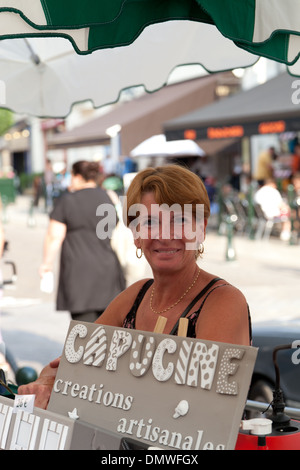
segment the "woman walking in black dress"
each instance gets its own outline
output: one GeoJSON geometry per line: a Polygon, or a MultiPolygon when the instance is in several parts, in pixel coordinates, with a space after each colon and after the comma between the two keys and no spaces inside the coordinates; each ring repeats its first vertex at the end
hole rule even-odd
{"type": "Polygon", "coordinates": [[[40,275],[52,270],[56,254],[61,248],[60,269],[57,297],[57,310],[70,311],[72,318],[77,320],[94,322],[108,305],[125,287],[125,281],[119,261],[111,246],[109,232],[100,237],[98,228],[106,215],[101,211],[96,212],[99,207],[109,207],[109,219],[110,225],[107,230],[112,230],[117,222],[117,216],[113,204],[105,190],[99,187],[97,183],[99,176],[99,166],[97,162],[79,161],[72,166],[72,187],[58,199],[50,215],[50,222],[44,245],[44,251],[43,262],[40,268],[40,275]]]}

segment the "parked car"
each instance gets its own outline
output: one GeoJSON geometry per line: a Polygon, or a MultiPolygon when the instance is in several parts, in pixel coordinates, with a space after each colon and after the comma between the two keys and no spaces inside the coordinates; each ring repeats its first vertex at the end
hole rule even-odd
{"type": "MultiPolygon", "coordinates": [[[[259,348],[248,397],[250,400],[271,403],[273,397],[272,390],[275,388],[276,378],[275,368],[273,360],[273,351],[275,347],[283,345],[296,344],[297,341],[300,347],[300,318],[284,321],[260,322],[254,323],[253,328],[253,346],[259,348]]],[[[276,356],[280,374],[280,388],[282,389],[286,406],[296,408],[300,408],[300,349],[295,348],[293,349],[286,349],[278,351],[276,356]]]]}

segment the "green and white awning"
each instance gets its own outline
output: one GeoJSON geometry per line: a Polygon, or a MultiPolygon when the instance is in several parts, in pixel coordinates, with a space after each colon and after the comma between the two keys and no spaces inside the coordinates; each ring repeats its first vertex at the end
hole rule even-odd
{"type": "MultiPolygon", "coordinates": [[[[298,0],[157,0],[45,0],[0,0],[0,29],[2,38],[31,34],[54,35],[69,37],[78,53],[90,52],[99,49],[131,44],[148,25],[174,20],[185,20],[215,25],[222,35],[252,53],[290,64],[294,63],[298,58],[300,50],[300,5],[298,0]]],[[[193,47],[203,47],[200,43],[193,47]]]]}
{"type": "Polygon", "coordinates": [[[5,86],[6,106],[12,109],[40,116],[64,116],[69,113],[72,103],[88,99],[93,101],[94,107],[117,101],[121,90],[138,85],[143,85],[147,91],[153,91],[166,84],[170,73],[178,66],[186,64],[201,64],[209,73],[254,65],[259,55],[286,64],[292,74],[300,76],[300,0],[58,0],[0,0],[0,107],[1,103],[1,84],[5,86]],[[16,96],[16,83],[22,83],[23,96],[16,96]]]}

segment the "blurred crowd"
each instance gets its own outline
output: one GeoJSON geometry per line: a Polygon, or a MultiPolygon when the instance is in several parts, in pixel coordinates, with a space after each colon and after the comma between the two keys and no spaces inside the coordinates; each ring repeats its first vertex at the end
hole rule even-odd
{"type": "Polygon", "coordinates": [[[235,215],[236,228],[241,232],[247,230],[253,231],[255,238],[268,238],[272,235],[276,235],[284,241],[298,242],[300,231],[300,144],[295,141],[289,154],[279,155],[274,147],[270,147],[261,152],[258,156],[252,178],[242,174],[233,173],[220,190],[219,196],[220,212],[226,215],[235,215]]]}
{"type": "MultiPolygon", "coordinates": [[[[200,157],[191,163],[186,159],[183,163],[203,179],[211,204],[211,212],[219,230],[228,215],[233,217],[235,231],[242,233],[255,231],[255,238],[267,238],[272,235],[278,236],[285,241],[291,240],[291,236],[298,241],[300,221],[299,207],[300,203],[300,145],[296,140],[291,147],[289,154],[278,154],[274,147],[265,148],[256,158],[256,163],[251,179],[248,173],[243,171],[243,166],[238,158],[234,160],[231,174],[219,181],[211,171],[210,161],[209,157],[200,157]]],[[[71,182],[71,173],[65,168],[58,173],[54,173],[50,159],[46,163],[44,175],[35,177],[33,184],[34,194],[33,205],[37,207],[41,198],[45,201],[46,210],[51,211],[58,197],[65,191],[72,191],[71,182]]],[[[117,167],[109,156],[99,163],[100,168],[98,184],[108,192],[115,205],[118,206],[118,197],[126,192],[126,175],[134,174],[138,170],[136,162],[129,158],[122,158],[117,167]]]]}

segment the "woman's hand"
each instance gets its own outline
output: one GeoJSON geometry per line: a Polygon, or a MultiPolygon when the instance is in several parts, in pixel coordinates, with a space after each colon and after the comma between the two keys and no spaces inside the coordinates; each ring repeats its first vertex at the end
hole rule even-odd
{"type": "Polygon", "coordinates": [[[54,269],[52,269],[52,264],[48,264],[44,263],[39,267],[39,274],[41,278],[48,272],[50,272],[54,269]]]}
{"type": "Polygon", "coordinates": [[[28,384],[22,385],[18,388],[18,394],[23,395],[32,394],[36,396],[34,405],[39,408],[46,409],[50,398],[58,367],[60,362],[60,357],[51,362],[41,371],[40,375],[37,380],[33,382],[28,384]]]}

